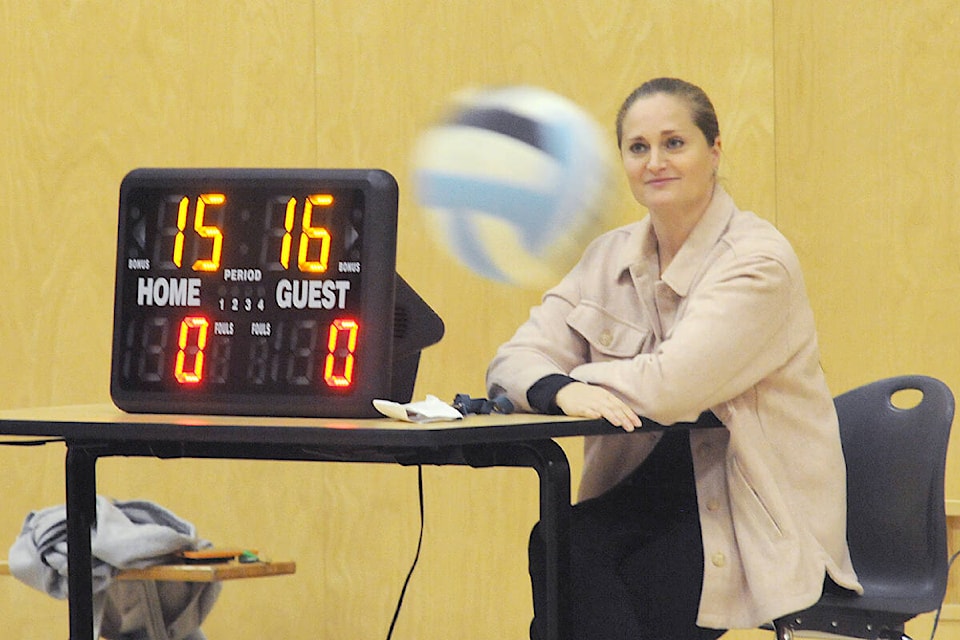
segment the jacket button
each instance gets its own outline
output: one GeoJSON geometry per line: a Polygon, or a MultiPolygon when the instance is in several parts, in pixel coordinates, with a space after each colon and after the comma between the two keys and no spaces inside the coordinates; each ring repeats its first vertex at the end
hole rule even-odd
{"type": "Polygon", "coordinates": [[[712,499],[707,502],[707,510],[710,512],[717,512],[720,508],[720,503],[716,499],[712,499]]]}
{"type": "Polygon", "coordinates": [[[609,347],[613,340],[613,336],[609,330],[604,330],[599,337],[599,341],[601,345],[605,347],[609,347]]]}
{"type": "Polygon", "coordinates": [[[712,564],[716,567],[721,568],[725,566],[726,562],[726,558],[724,553],[720,552],[715,552],[712,557],[712,564]]]}

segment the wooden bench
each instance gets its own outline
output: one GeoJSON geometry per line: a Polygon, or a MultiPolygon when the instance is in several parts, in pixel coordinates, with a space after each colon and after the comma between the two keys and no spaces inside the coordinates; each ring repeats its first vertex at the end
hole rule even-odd
{"type": "MultiPolygon", "coordinates": [[[[292,561],[263,561],[244,563],[234,560],[230,562],[202,564],[167,564],[157,565],[142,569],[129,569],[120,571],[117,576],[118,580],[204,582],[209,582],[293,574],[296,570],[296,563],[292,561]]],[[[9,563],[4,559],[0,564],[0,575],[10,575],[9,563]]]]}
{"type": "MultiPolygon", "coordinates": [[[[168,581],[181,582],[201,582],[208,583],[231,580],[294,574],[297,568],[294,561],[270,561],[240,562],[235,559],[227,562],[178,564],[163,564],[141,569],[121,570],[115,578],[121,581],[139,581],[148,610],[146,634],[152,640],[169,640],[164,622],[156,583],[168,581]]],[[[0,560],[0,575],[10,575],[10,569],[8,560],[0,560]]]]}

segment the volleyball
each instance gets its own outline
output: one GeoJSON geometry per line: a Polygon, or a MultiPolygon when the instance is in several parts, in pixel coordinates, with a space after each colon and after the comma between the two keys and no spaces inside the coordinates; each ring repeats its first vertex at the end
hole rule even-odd
{"type": "Polygon", "coordinates": [[[458,261],[484,278],[517,286],[541,288],[554,284],[575,264],[587,243],[602,230],[605,209],[604,200],[610,180],[609,143],[592,117],[577,104],[551,91],[531,86],[513,86],[472,91],[452,99],[447,115],[420,135],[414,150],[413,169],[415,196],[437,241],[458,261]]]}

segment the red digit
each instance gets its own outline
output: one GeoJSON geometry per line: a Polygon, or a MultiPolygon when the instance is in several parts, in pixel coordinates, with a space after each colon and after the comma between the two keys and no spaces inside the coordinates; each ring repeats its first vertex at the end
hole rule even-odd
{"type": "Polygon", "coordinates": [[[336,319],[330,324],[328,338],[328,354],[325,359],[324,372],[324,379],[327,385],[331,387],[343,388],[348,387],[352,384],[358,331],[359,327],[355,320],[347,319],[336,319]]]}
{"type": "Polygon", "coordinates": [[[209,322],[206,318],[198,316],[187,316],[180,324],[178,342],[179,349],[177,354],[175,370],[175,377],[180,384],[192,384],[200,382],[203,378],[204,352],[206,347],[209,322]],[[186,363],[188,356],[194,359],[192,370],[187,370],[186,363]]]}

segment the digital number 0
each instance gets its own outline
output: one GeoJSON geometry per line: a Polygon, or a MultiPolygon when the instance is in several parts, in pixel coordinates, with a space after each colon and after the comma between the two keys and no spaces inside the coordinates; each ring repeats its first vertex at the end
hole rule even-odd
{"type": "Polygon", "coordinates": [[[180,384],[192,384],[200,382],[203,378],[204,352],[206,347],[209,322],[206,318],[198,316],[187,316],[180,324],[178,340],[178,350],[175,368],[175,377],[180,384]],[[192,369],[187,370],[187,357],[193,358],[192,369]]]}
{"type": "Polygon", "coordinates": [[[358,325],[354,320],[346,319],[335,319],[329,328],[328,341],[328,353],[325,360],[324,371],[324,380],[329,387],[345,388],[352,384],[358,329],[358,325]]]}

